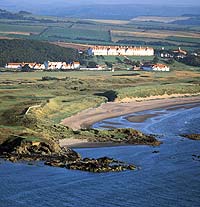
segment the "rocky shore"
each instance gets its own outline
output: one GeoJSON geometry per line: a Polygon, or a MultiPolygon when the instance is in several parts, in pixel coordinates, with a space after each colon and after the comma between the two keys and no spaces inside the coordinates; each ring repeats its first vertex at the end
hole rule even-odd
{"type": "Polygon", "coordinates": [[[97,135],[94,137],[88,138],[89,143],[90,142],[105,143],[116,143],[120,144],[139,145],[137,144],[144,145],[158,146],[162,143],[156,139],[155,136],[156,135],[147,135],[137,130],[130,128],[118,128],[120,129],[104,130],[90,130],[95,132],[92,132],[97,135]]]}
{"type": "Polygon", "coordinates": [[[95,173],[110,172],[116,172],[126,170],[133,170],[137,168],[133,165],[132,165],[107,157],[102,157],[97,159],[85,158],[81,158],[80,154],[69,148],[64,147],[60,147],[57,143],[53,142],[41,141],[32,141],[18,136],[14,136],[0,145],[0,158],[13,162],[22,161],[32,162],[33,161],[44,161],[44,164],[55,167],[60,167],[74,170],[78,170],[87,171],[95,173]]]}
{"type": "Polygon", "coordinates": [[[141,132],[137,130],[130,128],[121,128],[117,129],[104,130],[90,129],[84,129],[73,131],[71,131],[70,136],[71,138],[60,139],[59,142],[60,145],[63,146],[79,148],[84,147],[88,148],[93,147],[111,146],[128,145],[146,145],[157,146],[161,144],[161,142],[156,139],[155,135],[148,135],[141,132]]]}
{"type": "Polygon", "coordinates": [[[181,135],[181,136],[194,140],[200,140],[200,134],[183,134],[185,135],[181,135]]]}

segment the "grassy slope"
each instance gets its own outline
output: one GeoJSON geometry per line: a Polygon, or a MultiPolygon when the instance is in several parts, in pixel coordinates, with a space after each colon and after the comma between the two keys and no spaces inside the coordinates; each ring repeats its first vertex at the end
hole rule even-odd
{"type": "Polygon", "coordinates": [[[200,76],[200,72],[179,70],[167,73],[163,73],[123,71],[119,71],[114,73],[110,72],[95,72],[91,71],[83,72],[48,72],[18,73],[1,73],[0,78],[0,138],[0,142],[8,138],[12,134],[19,134],[28,137],[51,138],[55,138],[84,137],[76,135],[65,127],[57,125],[62,119],[90,107],[95,107],[106,101],[106,97],[94,95],[103,93],[107,91],[116,91],[119,97],[131,97],[135,95],[140,96],[147,96],[165,93],[167,87],[171,93],[180,92],[181,89],[185,92],[200,92],[199,84],[200,76]],[[30,110],[26,117],[24,114],[27,108],[41,103],[41,107],[30,110]],[[57,77],[59,80],[43,81],[40,80],[45,76],[57,77]]]}

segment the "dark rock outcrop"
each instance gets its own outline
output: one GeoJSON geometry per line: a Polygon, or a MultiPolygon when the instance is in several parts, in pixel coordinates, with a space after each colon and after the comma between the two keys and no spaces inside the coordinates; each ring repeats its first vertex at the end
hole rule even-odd
{"type": "Polygon", "coordinates": [[[161,142],[157,140],[155,135],[147,135],[137,130],[130,128],[118,128],[120,129],[104,130],[91,130],[88,132],[92,132],[97,136],[89,137],[88,140],[90,142],[108,142],[112,143],[131,144],[135,145],[137,144],[144,145],[148,145],[157,146],[161,144],[161,142]]]}
{"type": "Polygon", "coordinates": [[[1,146],[0,144],[0,156],[8,160],[15,162],[15,161],[24,160],[26,161],[37,160],[45,161],[50,160],[53,158],[57,158],[60,160],[67,160],[74,161],[80,159],[81,156],[77,153],[71,149],[61,148],[57,143],[50,141],[32,141],[22,137],[17,136],[13,136],[2,144],[1,146]]]}
{"type": "Polygon", "coordinates": [[[0,157],[13,162],[22,161],[44,161],[44,164],[55,167],[60,167],[69,169],[87,171],[96,173],[109,172],[113,172],[127,170],[133,170],[137,168],[133,165],[130,165],[120,161],[107,157],[103,157],[96,159],[86,158],[82,159],[80,155],[72,149],[68,148],[60,148],[60,146],[53,142],[41,141],[31,141],[26,139],[22,137],[17,136],[11,138],[3,143],[0,147],[0,157]]]}
{"type": "Polygon", "coordinates": [[[98,173],[107,172],[114,172],[128,170],[134,170],[137,168],[133,165],[130,165],[123,162],[118,161],[108,157],[103,157],[96,159],[84,158],[84,159],[77,162],[73,162],[66,165],[66,168],[76,170],[80,170],[92,172],[98,173]]]}
{"type": "Polygon", "coordinates": [[[200,140],[200,134],[185,134],[181,135],[181,136],[194,140],[200,140]]]}
{"type": "Polygon", "coordinates": [[[151,153],[159,153],[161,151],[156,150],[151,153]]]}
{"type": "Polygon", "coordinates": [[[111,172],[115,172],[127,170],[134,170],[137,168],[133,165],[130,165],[120,161],[107,157],[103,157],[96,159],[88,158],[80,159],[75,161],[71,161],[64,159],[58,159],[58,158],[47,161],[44,163],[47,165],[55,167],[64,167],[68,169],[86,171],[96,173],[111,172]]]}

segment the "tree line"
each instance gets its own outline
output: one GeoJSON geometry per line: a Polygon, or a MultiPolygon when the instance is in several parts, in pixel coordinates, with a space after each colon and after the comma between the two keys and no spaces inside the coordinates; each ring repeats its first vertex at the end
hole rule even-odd
{"type": "Polygon", "coordinates": [[[77,50],[70,48],[64,48],[59,46],[53,45],[47,42],[42,42],[34,40],[26,40],[14,39],[12,40],[0,40],[0,66],[4,66],[9,62],[35,62],[42,63],[45,61],[67,61],[65,62],[79,61],[79,55],[77,50]]]}

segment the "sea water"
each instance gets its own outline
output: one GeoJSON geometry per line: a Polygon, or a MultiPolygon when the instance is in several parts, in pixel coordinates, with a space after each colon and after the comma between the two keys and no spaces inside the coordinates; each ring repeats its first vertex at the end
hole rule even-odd
{"type": "MultiPolygon", "coordinates": [[[[141,115],[147,113],[157,114],[155,116],[146,120],[142,123],[133,123],[126,120],[127,116],[123,116],[112,119],[106,120],[106,128],[110,123],[110,127],[131,127],[142,130],[143,132],[158,135],[163,144],[155,147],[149,146],[127,146],[100,148],[76,149],[84,157],[96,157],[107,156],[134,164],[140,168],[134,171],[130,171],[96,174],[87,172],[68,170],[67,169],[45,166],[41,163],[37,163],[33,165],[28,165],[24,163],[13,163],[1,161],[0,168],[0,207],[103,207],[142,207],[200,207],[200,159],[193,155],[200,155],[200,141],[191,140],[180,136],[180,134],[195,133],[200,133],[200,106],[187,109],[179,107],[177,110],[165,109],[161,109],[131,114],[134,115],[141,115]],[[151,153],[155,151],[160,151],[157,153],[151,153]]],[[[102,128],[105,126],[105,121],[94,124],[93,127],[102,128]]]]}

